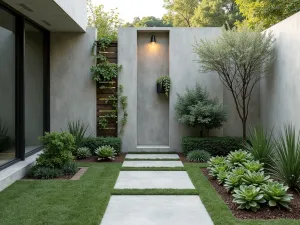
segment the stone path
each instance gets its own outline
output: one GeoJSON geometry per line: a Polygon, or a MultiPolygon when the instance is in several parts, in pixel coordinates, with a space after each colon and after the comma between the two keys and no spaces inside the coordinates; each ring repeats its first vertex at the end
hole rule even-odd
{"type": "MultiPolygon", "coordinates": [[[[103,219],[100,225],[116,225],[120,224],[125,225],[207,225],[214,225],[198,195],[117,195],[111,197],[103,219]]],[[[121,171],[114,188],[117,189],[195,189],[186,171],[121,171]]],[[[138,168],[145,167],[183,167],[182,161],[138,161],[138,159],[161,159],[165,160],[172,159],[179,159],[178,154],[127,154],[122,167],[134,167],[138,168]],[[126,159],[137,159],[137,161],[126,161],[126,159]]]]}

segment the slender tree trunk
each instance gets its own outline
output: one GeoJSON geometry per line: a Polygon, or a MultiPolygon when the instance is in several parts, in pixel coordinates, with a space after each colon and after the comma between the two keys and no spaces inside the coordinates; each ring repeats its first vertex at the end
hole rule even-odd
{"type": "Polygon", "coordinates": [[[247,122],[246,118],[243,118],[242,122],[243,130],[243,139],[246,140],[246,132],[247,122]]]}

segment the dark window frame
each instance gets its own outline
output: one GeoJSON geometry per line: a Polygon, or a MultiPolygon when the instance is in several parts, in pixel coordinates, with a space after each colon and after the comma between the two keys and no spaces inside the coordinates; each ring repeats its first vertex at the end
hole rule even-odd
{"type": "Polygon", "coordinates": [[[41,150],[44,147],[38,147],[38,148],[27,153],[25,153],[25,116],[24,79],[25,38],[25,23],[28,23],[43,32],[43,132],[50,132],[50,32],[46,29],[25,16],[5,3],[1,0],[0,1],[0,8],[9,13],[15,17],[15,87],[15,135],[16,147],[15,152],[16,158],[0,166],[0,170],[4,169],[21,160],[25,160],[25,158],[41,150]]]}

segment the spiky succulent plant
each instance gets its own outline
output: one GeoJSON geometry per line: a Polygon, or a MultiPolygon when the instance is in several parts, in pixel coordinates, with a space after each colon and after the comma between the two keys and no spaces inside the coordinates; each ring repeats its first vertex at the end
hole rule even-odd
{"type": "Polygon", "coordinates": [[[209,167],[214,167],[219,165],[223,165],[226,164],[226,158],[221,156],[218,156],[210,158],[209,162],[208,160],[209,167]]]}
{"type": "Polygon", "coordinates": [[[224,187],[229,191],[231,191],[235,188],[239,187],[241,185],[241,181],[242,175],[238,175],[231,172],[232,173],[228,173],[226,178],[225,181],[224,187]]]}
{"type": "Polygon", "coordinates": [[[253,160],[253,156],[248,152],[240,149],[241,150],[235,150],[237,151],[230,152],[226,158],[229,162],[230,163],[235,166],[239,166],[244,163],[245,163],[250,160],[253,160]]]}
{"type": "Polygon", "coordinates": [[[260,204],[262,204],[266,202],[264,195],[260,187],[256,187],[252,185],[247,186],[245,185],[241,185],[240,187],[235,189],[234,191],[233,198],[234,196],[233,202],[239,205],[239,207],[237,208],[242,209],[251,210],[255,212],[260,208],[260,204]]]}
{"type": "Polygon", "coordinates": [[[242,180],[243,184],[257,186],[259,186],[268,182],[270,178],[270,176],[265,176],[264,172],[252,172],[248,171],[243,175],[242,180]]]}
{"type": "Polygon", "coordinates": [[[223,184],[224,184],[226,177],[227,179],[228,173],[227,171],[222,171],[217,174],[217,179],[220,185],[223,184]]]}
{"type": "Polygon", "coordinates": [[[86,147],[82,147],[77,149],[76,157],[79,159],[84,159],[90,156],[91,154],[90,149],[86,147]]]}
{"type": "Polygon", "coordinates": [[[98,160],[103,160],[107,159],[114,160],[116,155],[116,151],[110,146],[100,146],[102,147],[98,147],[95,152],[98,157],[98,160]]]}
{"type": "Polygon", "coordinates": [[[217,178],[219,173],[224,172],[230,171],[229,170],[229,168],[227,164],[223,164],[225,165],[218,165],[214,167],[209,168],[209,175],[213,177],[213,178],[217,178]]]}
{"type": "Polygon", "coordinates": [[[264,194],[264,197],[267,201],[269,206],[271,207],[278,206],[282,206],[286,208],[289,208],[289,204],[292,199],[293,199],[292,194],[287,194],[288,187],[278,182],[268,182],[268,183],[261,186],[261,188],[264,194]]]}
{"type": "Polygon", "coordinates": [[[260,161],[250,161],[243,163],[243,166],[248,170],[252,172],[258,172],[263,171],[264,164],[259,162],[260,161]]]}

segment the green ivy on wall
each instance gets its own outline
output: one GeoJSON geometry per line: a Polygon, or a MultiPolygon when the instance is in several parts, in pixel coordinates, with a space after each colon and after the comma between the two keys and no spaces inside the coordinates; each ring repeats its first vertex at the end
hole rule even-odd
{"type": "Polygon", "coordinates": [[[96,55],[97,65],[92,67],[91,71],[93,74],[92,79],[98,83],[100,89],[110,89],[112,94],[107,97],[105,103],[111,102],[112,104],[113,110],[108,110],[104,116],[98,117],[98,123],[101,128],[106,128],[108,125],[110,120],[117,120],[118,116],[118,101],[120,104],[120,110],[122,110],[122,117],[120,120],[120,128],[119,133],[124,133],[124,128],[127,122],[128,113],[127,110],[127,96],[123,96],[123,89],[124,89],[123,85],[119,85],[117,89],[113,87],[113,79],[117,78],[118,74],[122,68],[122,66],[115,63],[112,63],[108,61],[105,55],[100,52],[105,50],[113,41],[108,37],[104,37],[94,43],[93,48],[93,52],[95,52],[95,47],[98,47],[96,55]],[[105,82],[108,86],[104,85],[105,82]]]}

